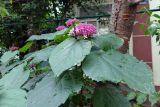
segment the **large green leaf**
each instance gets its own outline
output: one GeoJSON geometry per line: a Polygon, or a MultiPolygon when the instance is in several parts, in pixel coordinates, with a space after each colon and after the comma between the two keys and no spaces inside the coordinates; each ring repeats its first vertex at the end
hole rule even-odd
{"type": "Polygon", "coordinates": [[[19,52],[17,51],[11,52],[13,51],[7,51],[9,52],[5,52],[3,55],[0,60],[2,63],[6,63],[13,59],[19,52]]]}
{"type": "Polygon", "coordinates": [[[96,90],[93,96],[93,107],[131,107],[130,103],[128,102],[127,98],[122,95],[119,90],[112,86],[108,86],[106,87],[101,87],[97,89],[96,90]]]}
{"type": "Polygon", "coordinates": [[[25,99],[26,95],[26,92],[24,90],[18,89],[11,89],[3,91],[0,95],[0,107],[27,107],[26,102],[26,97],[25,99]]]}
{"type": "Polygon", "coordinates": [[[30,72],[28,71],[24,71],[24,66],[27,64],[22,64],[12,69],[8,74],[4,75],[0,81],[0,85],[1,85],[8,89],[20,88],[27,80],[29,77],[30,72]]]}
{"type": "Polygon", "coordinates": [[[34,90],[32,90],[28,93],[27,102],[28,107],[57,107],[62,104],[68,99],[69,95],[70,95],[75,92],[79,92],[81,90],[82,84],[81,80],[82,76],[82,74],[78,71],[73,71],[75,72],[65,74],[62,78],[56,78],[53,74],[53,72],[49,73],[48,75],[44,77],[44,79],[38,83],[37,84],[34,90]]]}
{"type": "Polygon", "coordinates": [[[56,36],[65,34],[68,29],[67,28],[65,29],[60,31],[54,32],[56,33],[51,33],[38,35],[34,35],[30,37],[27,41],[41,40],[53,40],[56,36]]]}
{"type": "Polygon", "coordinates": [[[97,46],[105,51],[112,49],[116,49],[120,48],[123,44],[124,41],[122,41],[124,40],[111,33],[107,33],[109,34],[104,34],[99,36],[95,36],[93,39],[93,41],[95,44],[97,46]]]}
{"type": "Polygon", "coordinates": [[[52,69],[56,76],[58,76],[66,70],[82,62],[85,57],[85,56],[89,54],[91,49],[91,42],[86,40],[79,40],[79,41],[73,38],[70,38],[66,40],[53,49],[53,50],[49,59],[49,63],[50,63],[52,69]]]}
{"type": "Polygon", "coordinates": [[[139,61],[134,57],[128,54],[122,54],[118,52],[114,51],[113,51],[106,52],[94,52],[87,57],[83,65],[83,70],[86,75],[94,80],[99,81],[103,81],[108,80],[114,82],[119,82],[123,81],[127,83],[129,87],[142,92],[147,93],[151,93],[155,91],[153,81],[153,77],[152,72],[148,66],[143,62],[139,61]]]}
{"type": "Polygon", "coordinates": [[[24,63],[21,61],[17,61],[19,62],[16,62],[12,64],[8,65],[4,64],[5,65],[0,66],[0,72],[2,75],[2,76],[11,70],[16,66],[22,64],[20,63],[24,63]]]}
{"type": "Polygon", "coordinates": [[[32,53],[27,56],[26,60],[33,58],[33,60],[31,61],[36,62],[47,61],[49,58],[51,53],[55,46],[50,46],[50,47],[37,51],[32,53]]]}

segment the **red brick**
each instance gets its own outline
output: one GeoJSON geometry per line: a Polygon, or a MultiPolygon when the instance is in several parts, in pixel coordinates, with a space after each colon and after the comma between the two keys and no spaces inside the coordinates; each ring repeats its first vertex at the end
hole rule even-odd
{"type": "Polygon", "coordinates": [[[146,37],[142,36],[143,37],[133,37],[133,55],[137,57],[139,60],[143,60],[145,62],[152,62],[152,58],[151,47],[151,38],[150,37],[146,37]]]}

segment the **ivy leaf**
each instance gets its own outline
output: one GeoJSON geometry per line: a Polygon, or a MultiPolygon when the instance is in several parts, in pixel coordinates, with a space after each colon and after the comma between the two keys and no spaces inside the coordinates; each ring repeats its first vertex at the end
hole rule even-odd
{"type": "Polygon", "coordinates": [[[8,74],[4,75],[4,78],[3,76],[1,80],[0,78],[0,85],[4,86],[6,89],[10,89],[19,88],[26,82],[29,77],[30,72],[28,71],[24,71],[24,66],[27,65],[23,63],[23,64],[20,65],[12,69],[8,74]]]}
{"type": "Polygon", "coordinates": [[[123,44],[124,41],[122,41],[124,40],[111,33],[107,33],[109,34],[104,34],[99,36],[95,36],[93,39],[93,41],[95,44],[95,45],[99,47],[105,51],[107,51],[111,49],[116,49],[120,48],[123,44]]]}
{"type": "Polygon", "coordinates": [[[82,84],[81,77],[82,79],[82,74],[78,71],[73,71],[75,72],[70,72],[66,74],[61,78],[58,78],[53,75],[53,72],[51,72],[47,75],[38,83],[37,84],[34,90],[32,90],[28,93],[27,102],[28,107],[58,107],[66,101],[71,94],[75,92],[79,92],[81,90],[82,84]]]}
{"type": "Polygon", "coordinates": [[[99,81],[103,81],[108,80],[117,83],[123,81],[127,83],[130,88],[140,91],[147,94],[147,93],[151,93],[155,92],[153,81],[153,77],[152,72],[148,66],[143,62],[139,61],[134,57],[128,54],[122,54],[116,51],[108,51],[107,53],[105,52],[94,52],[89,55],[86,59],[82,67],[83,70],[86,75],[87,76],[94,80],[99,81]]]}
{"type": "Polygon", "coordinates": [[[51,66],[52,70],[56,76],[58,76],[66,70],[82,62],[85,57],[85,56],[89,54],[91,49],[91,42],[86,40],[82,40],[78,41],[77,40],[73,38],[70,38],[66,40],[53,49],[53,50],[49,59],[49,62],[51,66]]]}
{"type": "Polygon", "coordinates": [[[24,90],[18,89],[11,89],[3,91],[0,95],[0,107],[26,107],[26,101],[25,96],[26,98],[26,92],[24,90]]]}
{"type": "Polygon", "coordinates": [[[5,52],[1,58],[0,60],[2,63],[6,63],[13,59],[19,52],[20,51],[13,51],[15,52],[9,51],[7,52],[5,52]]]}
{"type": "Polygon", "coordinates": [[[41,40],[53,40],[56,36],[60,35],[64,35],[68,29],[67,28],[60,31],[54,32],[56,33],[51,33],[38,35],[34,35],[30,37],[27,41],[41,40]]]}
{"type": "Polygon", "coordinates": [[[108,86],[104,87],[101,87],[97,89],[96,90],[93,96],[93,107],[131,107],[131,106],[126,97],[123,96],[118,89],[112,86],[108,86]]]}

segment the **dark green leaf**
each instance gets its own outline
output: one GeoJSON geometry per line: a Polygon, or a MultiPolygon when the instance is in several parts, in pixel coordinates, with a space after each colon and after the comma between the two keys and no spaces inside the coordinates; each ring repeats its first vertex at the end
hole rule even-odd
{"type": "Polygon", "coordinates": [[[156,14],[154,14],[152,15],[156,18],[159,18],[160,20],[160,15],[156,14]]]}
{"type": "Polygon", "coordinates": [[[101,87],[97,89],[96,90],[93,96],[93,107],[131,107],[131,106],[126,97],[123,96],[118,89],[112,86],[109,86],[105,87],[101,87]]]}

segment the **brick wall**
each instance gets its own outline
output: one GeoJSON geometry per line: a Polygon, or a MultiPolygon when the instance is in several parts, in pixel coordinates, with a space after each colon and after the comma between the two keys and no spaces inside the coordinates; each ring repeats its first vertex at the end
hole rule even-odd
{"type": "MultiPolygon", "coordinates": [[[[152,57],[151,42],[151,37],[145,35],[143,30],[140,27],[140,23],[141,23],[145,24],[145,28],[147,28],[147,24],[149,20],[149,16],[147,14],[143,13],[141,14],[137,14],[136,17],[136,22],[133,28],[133,36],[132,34],[133,40],[133,55],[137,57],[139,60],[143,60],[145,62],[151,67],[152,67],[152,57]]],[[[143,9],[144,9],[144,7],[148,8],[149,4],[148,3],[144,3],[139,5],[137,10],[139,11],[143,9]]]]}

